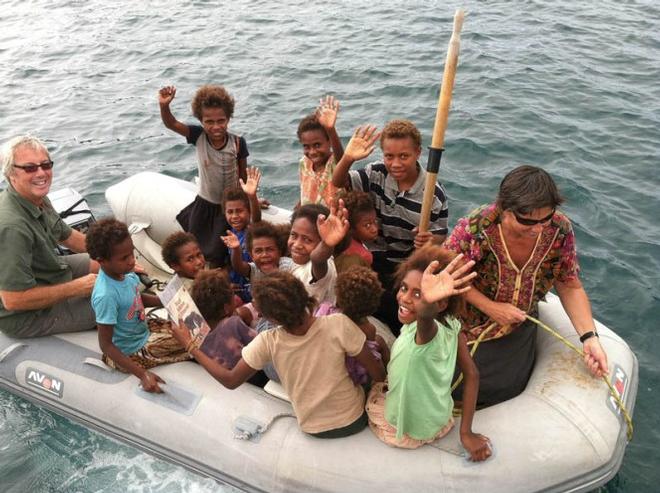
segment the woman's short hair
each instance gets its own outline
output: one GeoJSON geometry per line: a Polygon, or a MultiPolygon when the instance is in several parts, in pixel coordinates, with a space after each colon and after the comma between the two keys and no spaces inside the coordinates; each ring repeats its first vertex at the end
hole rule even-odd
{"type": "Polygon", "coordinates": [[[529,214],[536,210],[546,207],[555,208],[564,202],[552,177],[543,169],[529,165],[523,165],[512,170],[502,180],[497,197],[497,204],[503,210],[509,210],[523,214],[529,214]]]}

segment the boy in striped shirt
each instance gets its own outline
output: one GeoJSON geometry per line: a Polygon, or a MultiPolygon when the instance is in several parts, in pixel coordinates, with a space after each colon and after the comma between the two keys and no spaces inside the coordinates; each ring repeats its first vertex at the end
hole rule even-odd
{"type": "Polygon", "coordinates": [[[395,311],[398,307],[394,300],[392,275],[396,266],[410,255],[413,250],[431,241],[442,243],[447,233],[448,210],[445,192],[441,184],[436,182],[428,232],[418,231],[426,172],[418,162],[421,152],[421,135],[413,123],[407,120],[391,120],[379,134],[373,126],[359,127],[355,132],[333,174],[333,186],[368,192],[374,200],[379,221],[379,236],[373,244],[368,245],[374,256],[374,268],[378,273],[386,290],[377,316],[389,325],[396,334],[401,326],[395,311]],[[354,162],[368,157],[373,151],[379,137],[384,160],[368,164],[361,170],[350,170],[354,162]]]}

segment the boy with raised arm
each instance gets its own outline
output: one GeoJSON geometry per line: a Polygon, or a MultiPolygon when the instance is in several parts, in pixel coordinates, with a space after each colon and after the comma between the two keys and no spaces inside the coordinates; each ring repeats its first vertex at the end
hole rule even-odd
{"type": "Polygon", "coordinates": [[[374,126],[361,126],[354,133],[333,173],[333,186],[368,192],[374,200],[379,224],[378,239],[368,245],[374,256],[373,268],[378,272],[385,290],[381,304],[376,316],[388,324],[396,334],[401,326],[398,320],[393,292],[393,273],[397,265],[407,258],[413,251],[431,241],[440,244],[445,239],[447,232],[448,211],[445,191],[440,183],[436,183],[431,212],[429,230],[423,233],[418,230],[426,176],[426,172],[418,162],[421,151],[421,135],[413,123],[407,120],[391,120],[379,134],[374,126]],[[353,162],[366,158],[373,152],[375,143],[379,137],[384,160],[367,164],[362,170],[350,170],[353,162]]]}

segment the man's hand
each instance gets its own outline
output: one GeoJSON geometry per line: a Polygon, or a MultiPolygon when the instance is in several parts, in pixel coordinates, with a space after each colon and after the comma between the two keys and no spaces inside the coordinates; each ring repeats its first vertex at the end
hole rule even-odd
{"type": "Polygon", "coordinates": [[[368,157],[375,149],[375,143],[380,136],[380,132],[377,132],[377,127],[368,125],[363,127],[361,126],[356,129],[344,152],[344,157],[349,159],[352,161],[357,161],[368,157]]]}
{"type": "Polygon", "coordinates": [[[335,127],[339,106],[339,102],[333,96],[327,95],[325,99],[321,97],[319,106],[316,111],[316,115],[319,122],[327,131],[335,127]]]}
{"type": "Polygon", "coordinates": [[[176,93],[176,89],[175,86],[165,86],[159,90],[158,97],[158,101],[160,105],[168,106],[174,98],[176,93]]]}
{"type": "Polygon", "coordinates": [[[75,296],[85,297],[91,295],[98,274],[91,273],[71,281],[75,286],[75,296]]]}
{"type": "Polygon", "coordinates": [[[608,367],[607,356],[600,343],[598,337],[591,337],[583,342],[584,361],[593,376],[598,377],[608,374],[608,367]]]}

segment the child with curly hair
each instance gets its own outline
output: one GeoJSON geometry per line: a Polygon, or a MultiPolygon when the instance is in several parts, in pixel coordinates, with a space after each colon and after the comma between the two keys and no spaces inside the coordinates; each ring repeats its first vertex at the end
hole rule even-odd
{"type": "Polygon", "coordinates": [[[300,160],[299,167],[299,175],[301,188],[299,205],[314,204],[320,204],[329,207],[333,204],[337,188],[332,185],[332,177],[336,163],[343,155],[343,148],[335,127],[336,120],[339,108],[339,103],[332,95],[320,100],[320,104],[316,112],[303,118],[298,127],[297,136],[303,148],[303,156],[300,160]]]}
{"type": "MultiPolygon", "coordinates": [[[[368,320],[368,316],[373,314],[378,308],[383,289],[376,273],[368,267],[357,266],[349,270],[342,272],[338,275],[335,290],[337,307],[361,329],[366,338],[366,343],[375,358],[382,361],[384,365],[388,364],[390,355],[388,346],[384,339],[378,334],[375,326],[368,320]]],[[[350,356],[346,358],[346,363],[349,374],[356,385],[364,385],[369,383],[369,376],[365,368],[354,358],[350,356]]]]}
{"type": "Polygon", "coordinates": [[[197,151],[199,182],[199,190],[196,199],[177,215],[177,220],[185,231],[194,233],[207,259],[213,267],[225,266],[227,259],[227,252],[219,238],[227,229],[227,223],[222,208],[222,199],[226,189],[239,187],[239,179],[245,182],[247,178],[247,163],[248,149],[244,138],[228,132],[229,122],[233,115],[235,102],[233,97],[222,86],[206,85],[198,89],[192,101],[192,112],[202,125],[187,125],[175,119],[169,107],[176,94],[176,89],[173,85],[160,88],[158,96],[161,118],[167,128],[185,137],[188,143],[195,146],[197,151]]]}
{"type": "MultiPolygon", "coordinates": [[[[261,333],[242,350],[242,358],[232,370],[227,370],[192,344],[190,351],[192,356],[215,378],[224,386],[231,389],[238,387],[271,361],[280,375],[283,387],[290,397],[299,425],[303,432],[321,438],[337,438],[359,433],[367,424],[363,387],[353,385],[345,366],[345,355],[355,356],[367,369],[374,381],[382,381],[386,375],[383,365],[373,357],[366,344],[366,338],[345,315],[339,314],[318,318],[311,315],[316,302],[308,293],[302,283],[290,273],[275,272],[256,282],[253,287],[254,302],[265,317],[278,325],[275,329],[261,333]]],[[[174,334],[181,344],[190,345],[190,331],[182,324],[173,328],[174,334]]]]}
{"type": "MultiPolygon", "coordinates": [[[[220,269],[214,269],[201,272],[196,278],[191,289],[191,296],[203,317],[213,329],[204,339],[200,348],[208,356],[224,367],[230,370],[235,367],[241,357],[241,350],[252,341],[257,334],[255,330],[247,326],[240,317],[234,314],[235,303],[232,287],[226,272],[220,269]]],[[[267,380],[263,372],[259,372],[248,381],[263,388],[267,380]]]]}
{"type": "Polygon", "coordinates": [[[86,246],[91,258],[99,262],[101,268],[92,293],[92,306],[94,310],[98,329],[99,346],[103,354],[102,360],[109,366],[118,370],[131,373],[140,379],[143,389],[148,392],[162,392],[158,384],[165,382],[157,375],[148,370],[154,366],[192,359],[172,335],[168,329],[168,322],[156,320],[145,321],[145,306],[162,306],[160,300],[154,295],[139,292],[140,281],[134,272],[135,260],[132,241],[126,225],[114,219],[103,219],[92,225],[86,235],[86,246]]]}
{"type": "Polygon", "coordinates": [[[205,269],[206,265],[206,260],[194,235],[190,233],[182,232],[175,232],[167,237],[163,243],[161,253],[163,260],[182,280],[186,288],[190,289],[194,280],[199,272],[205,269]]]}
{"type": "Polygon", "coordinates": [[[468,273],[475,262],[462,263],[462,255],[453,258],[438,246],[429,246],[417,251],[397,269],[397,281],[399,285],[397,296],[399,320],[404,324],[400,335],[394,343],[388,368],[388,384],[375,384],[368,397],[367,408],[371,428],[382,441],[392,446],[404,448],[417,448],[444,436],[453,427],[451,386],[457,362],[465,378],[465,390],[463,395],[460,440],[473,461],[487,460],[491,453],[488,437],[471,432],[472,421],[475,410],[479,381],[478,372],[468,350],[466,337],[461,331],[461,323],[455,318],[464,303],[460,295],[470,289],[468,283],[477,273],[468,273]]]}
{"type": "Polygon", "coordinates": [[[343,200],[348,213],[348,218],[350,226],[349,235],[335,250],[335,262],[338,273],[357,265],[371,267],[373,262],[373,255],[365,244],[374,242],[378,237],[378,221],[373,198],[367,193],[359,191],[347,191],[338,196],[343,200]]]}

